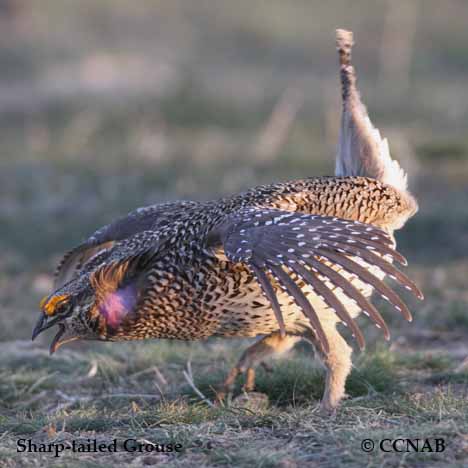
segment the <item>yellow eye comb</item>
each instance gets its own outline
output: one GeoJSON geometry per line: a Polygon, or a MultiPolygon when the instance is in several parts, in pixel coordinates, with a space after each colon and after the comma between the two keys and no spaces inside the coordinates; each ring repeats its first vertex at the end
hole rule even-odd
{"type": "Polygon", "coordinates": [[[44,296],[40,302],[40,306],[41,310],[43,310],[46,315],[50,316],[54,315],[57,309],[57,305],[61,303],[69,301],[68,300],[68,296],[66,295],[56,295],[58,296],[54,296],[49,299],[49,296],[44,296]]]}

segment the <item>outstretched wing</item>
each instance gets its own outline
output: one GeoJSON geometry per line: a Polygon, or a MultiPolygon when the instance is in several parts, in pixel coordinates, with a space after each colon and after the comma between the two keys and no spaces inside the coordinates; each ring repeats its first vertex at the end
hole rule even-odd
{"type": "Polygon", "coordinates": [[[353,301],[384,331],[385,337],[389,339],[389,331],[382,317],[373,305],[342,275],[329,265],[338,265],[344,270],[356,276],[361,281],[371,286],[410,321],[411,315],[407,307],[394,291],[362,265],[377,267],[421,299],[422,294],[414,283],[390,263],[387,259],[406,264],[404,257],[393,249],[393,241],[385,232],[374,226],[338,218],[268,209],[247,208],[232,215],[208,235],[208,247],[222,246],[226,257],[231,261],[245,263],[251,270],[269,301],[277,319],[281,333],[286,333],[281,309],[273,284],[277,284],[290,295],[308,318],[325,352],[329,350],[327,339],[321,325],[319,317],[295,280],[296,276],[312,287],[328,306],[333,309],[342,322],[350,328],[362,349],[365,345],[362,333],[346,308],[326,283],[338,288],[353,301]]]}
{"type": "Polygon", "coordinates": [[[198,205],[198,202],[184,201],[166,203],[140,208],[117,220],[101,228],[94,233],[84,242],[68,252],[63,257],[55,271],[54,289],[58,289],[78,274],[87,263],[98,255],[101,255],[108,251],[119,241],[130,238],[135,235],[147,231],[154,231],[161,228],[170,223],[171,219],[177,216],[177,214],[181,209],[185,210],[198,205]]]}
{"type": "Polygon", "coordinates": [[[69,251],[63,256],[56,269],[54,275],[54,290],[58,289],[71,280],[76,274],[80,272],[82,267],[91,259],[96,255],[110,248],[114,245],[114,241],[102,242],[95,245],[88,239],[87,241],[75,248],[69,251]]]}

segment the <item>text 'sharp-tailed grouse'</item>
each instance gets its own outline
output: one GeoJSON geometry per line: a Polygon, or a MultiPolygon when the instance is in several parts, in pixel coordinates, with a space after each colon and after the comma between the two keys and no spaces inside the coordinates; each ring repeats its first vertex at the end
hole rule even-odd
{"type": "Polygon", "coordinates": [[[374,290],[393,305],[408,321],[411,313],[401,299],[383,280],[387,275],[422,299],[417,287],[393,265],[393,261],[406,264],[404,257],[395,251],[394,230],[401,228],[417,210],[417,203],[408,191],[405,173],[390,156],[387,141],[372,124],[356,88],[355,70],[351,64],[352,32],[337,30],[343,103],[341,129],[335,176],[310,178],[256,187],[241,194],[209,202],[179,201],[140,208],[98,230],[88,239],[65,255],[56,272],[55,291],[41,302],[41,314],[32,337],[57,324],[58,331],[50,347],[52,353],[61,345],[76,339],[117,341],[156,338],[194,340],[212,336],[243,337],[266,335],[246,351],[225,382],[225,388],[229,390],[239,373],[247,372],[246,391],[254,387],[254,367],[270,355],[290,349],[299,339],[306,339],[312,343],[326,368],[327,375],[322,407],[328,410],[335,408],[344,394],[345,381],[351,367],[351,348],[336,329],[340,322],[350,329],[360,348],[364,348],[364,337],[355,320],[361,311],[380,328],[388,340],[389,331],[383,318],[369,300],[374,290]]]}

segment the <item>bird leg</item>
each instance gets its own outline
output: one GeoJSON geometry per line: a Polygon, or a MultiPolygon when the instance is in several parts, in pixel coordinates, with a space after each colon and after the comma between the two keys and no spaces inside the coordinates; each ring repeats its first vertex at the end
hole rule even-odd
{"type": "Polygon", "coordinates": [[[325,354],[321,349],[312,333],[306,337],[313,343],[319,357],[326,369],[326,377],[324,394],[320,404],[321,411],[328,414],[334,412],[345,395],[345,385],[347,377],[351,371],[352,363],[351,359],[352,349],[347,343],[336,329],[335,324],[323,327],[329,343],[329,352],[325,354]]]}
{"type": "Polygon", "coordinates": [[[252,392],[255,387],[255,369],[259,364],[264,365],[266,369],[272,371],[262,362],[273,355],[279,355],[286,352],[291,349],[294,345],[302,337],[287,335],[282,338],[279,331],[264,337],[251,346],[243,353],[236,366],[232,368],[224,382],[221,390],[217,393],[218,400],[223,400],[227,394],[232,392],[236,379],[239,374],[246,374],[246,379],[242,389],[246,392],[252,392]]]}

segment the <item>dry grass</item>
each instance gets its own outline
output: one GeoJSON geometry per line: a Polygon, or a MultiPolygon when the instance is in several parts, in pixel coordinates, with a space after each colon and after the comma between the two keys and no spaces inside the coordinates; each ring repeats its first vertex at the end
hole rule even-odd
{"type": "Polygon", "coordinates": [[[0,459],[2,466],[42,466],[53,461],[50,454],[15,454],[17,439],[30,438],[37,442],[62,442],[95,438],[102,442],[132,438],[160,443],[182,443],[183,452],[176,456],[131,453],[78,455],[65,453],[59,461],[69,467],[86,461],[92,466],[105,466],[118,460],[131,466],[154,464],[163,459],[171,466],[233,466],[302,466],[306,463],[332,467],[344,463],[361,467],[364,457],[372,467],[384,463],[391,467],[401,462],[401,454],[376,453],[370,458],[361,451],[360,444],[363,439],[444,437],[448,449],[442,454],[405,454],[405,464],[451,462],[455,465],[466,457],[468,424],[466,407],[468,372],[456,370],[456,360],[447,355],[413,354],[379,349],[359,357],[347,386],[349,397],[335,418],[323,417],[317,411],[317,399],[323,388],[322,374],[311,364],[310,350],[300,349],[287,359],[276,363],[271,374],[259,373],[258,390],[268,394],[270,403],[266,409],[239,405],[235,400],[225,407],[211,407],[200,401],[181,376],[189,359],[192,363],[196,386],[207,395],[234,361],[233,348],[218,340],[205,344],[183,345],[173,343],[112,345],[96,345],[93,350],[64,350],[51,360],[42,349],[27,342],[4,343],[0,350],[6,362],[2,370],[0,432],[2,436],[0,459]]]}

